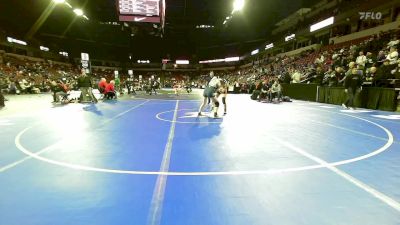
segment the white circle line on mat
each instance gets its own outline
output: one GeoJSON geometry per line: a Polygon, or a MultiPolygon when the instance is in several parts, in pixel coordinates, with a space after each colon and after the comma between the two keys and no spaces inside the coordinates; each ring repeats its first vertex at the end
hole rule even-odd
{"type": "Polygon", "coordinates": [[[21,144],[21,137],[29,130],[33,128],[33,126],[25,128],[16,135],[15,140],[15,144],[18,149],[25,154],[31,157],[44,162],[58,166],[77,170],[86,171],[106,173],[121,174],[144,175],[154,175],[177,176],[227,176],[250,175],[267,175],[280,174],[294,172],[304,171],[348,164],[360,161],[377,155],[385,151],[393,144],[394,140],[393,134],[386,128],[379,124],[356,116],[343,114],[344,115],[365,121],[384,130],[388,137],[387,143],[381,147],[368,154],[346,160],[329,163],[323,165],[319,164],[307,166],[297,167],[278,169],[256,170],[234,171],[219,171],[201,172],[197,171],[193,172],[176,172],[170,171],[166,172],[154,171],[146,171],[126,170],[110,169],[87,166],[68,163],[46,158],[38,154],[36,154],[30,151],[21,144]]]}
{"type": "MultiPolygon", "coordinates": [[[[172,112],[174,112],[174,110],[170,110],[168,111],[164,111],[157,114],[156,117],[157,119],[162,121],[174,123],[187,124],[218,124],[222,123],[221,118],[214,119],[217,120],[219,121],[216,121],[212,122],[208,121],[181,121],[177,120],[175,121],[167,119],[162,118],[161,115],[166,114],[172,112]]],[[[184,111],[195,110],[197,109],[181,109],[177,111],[184,111]]],[[[205,118],[203,117],[199,117],[199,119],[201,118],[205,118]]],[[[208,117],[206,118],[210,118],[212,117],[208,117]]]]}

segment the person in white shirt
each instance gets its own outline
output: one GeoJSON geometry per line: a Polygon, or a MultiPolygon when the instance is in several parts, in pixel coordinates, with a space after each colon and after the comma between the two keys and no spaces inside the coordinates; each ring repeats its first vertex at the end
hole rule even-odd
{"type": "Polygon", "coordinates": [[[291,75],[292,81],[292,83],[300,83],[301,81],[301,76],[302,76],[299,72],[298,70],[294,70],[296,71],[291,75]]]}
{"type": "Polygon", "coordinates": [[[398,55],[397,48],[394,46],[390,48],[390,51],[386,58],[387,59],[388,59],[390,64],[392,65],[397,63],[398,57],[398,55]]]}
{"type": "Polygon", "coordinates": [[[398,45],[400,43],[400,39],[399,41],[398,39],[394,37],[391,41],[387,44],[388,48],[398,45]]]}
{"type": "Polygon", "coordinates": [[[315,61],[315,64],[323,64],[325,61],[325,57],[323,54],[319,57],[321,58],[317,58],[315,61]]]}
{"type": "Polygon", "coordinates": [[[365,56],[363,51],[361,51],[360,50],[359,55],[356,60],[356,64],[358,65],[360,69],[363,69],[364,68],[367,61],[367,60],[366,56],[365,56]]]}

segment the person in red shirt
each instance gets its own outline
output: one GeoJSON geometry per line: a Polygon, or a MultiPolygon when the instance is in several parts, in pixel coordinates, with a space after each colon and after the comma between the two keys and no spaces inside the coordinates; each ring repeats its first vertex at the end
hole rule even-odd
{"type": "Polygon", "coordinates": [[[99,91],[101,94],[105,94],[105,90],[107,86],[107,82],[105,78],[101,78],[100,82],[98,84],[99,91]]]}
{"type": "Polygon", "coordinates": [[[107,84],[104,92],[105,94],[105,98],[110,99],[116,98],[115,87],[115,81],[112,80],[109,84],[107,84]]]}

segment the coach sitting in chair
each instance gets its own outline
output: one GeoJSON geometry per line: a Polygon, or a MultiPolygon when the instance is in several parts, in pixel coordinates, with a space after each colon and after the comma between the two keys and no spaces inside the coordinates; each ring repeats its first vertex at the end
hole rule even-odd
{"type": "Polygon", "coordinates": [[[53,103],[59,102],[64,103],[69,102],[68,99],[68,95],[69,89],[67,85],[60,80],[58,81],[52,81],[51,83],[53,95],[53,103]]]}
{"type": "Polygon", "coordinates": [[[101,78],[100,82],[98,84],[98,89],[101,94],[105,94],[105,90],[107,86],[107,82],[105,78],[101,78]]]}
{"type": "Polygon", "coordinates": [[[117,98],[115,90],[115,81],[111,80],[109,84],[108,83],[105,89],[105,98],[108,99],[115,99],[117,98]]]}
{"type": "Polygon", "coordinates": [[[266,79],[265,79],[261,85],[261,91],[259,97],[259,101],[265,100],[269,101],[270,99],[269,100],[270,94],[270,86],[268,78],[266,79]]]}
{"type": "Polygon", "coordinates": [[[92,83],[91,78],[87,75],[86,74],[84,70],[83,69],[81,75],[78,79],[78,87],[79,87],[81,91],[80,100],[81,104],[83,102],[92,102],[97,103],[97,100],[95,96],[93,95],[92,90],[92,83]]]}

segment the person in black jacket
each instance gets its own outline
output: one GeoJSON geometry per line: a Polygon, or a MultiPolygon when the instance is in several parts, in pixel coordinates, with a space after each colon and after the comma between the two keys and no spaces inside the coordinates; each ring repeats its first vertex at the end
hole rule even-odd
{"type": "Polygon", "coordinates": [[[347,109],[349,108],[354,110],[354,99],[357,93],[360,92],[362,83],[362,79],[363,79],[359,70],[355,69],[353,69],[351,74],[347,75],[345,78],[344,83],[345,91],[347,94],[347,98],[346,102],[342,104],[343,107],[347,109]]]}

